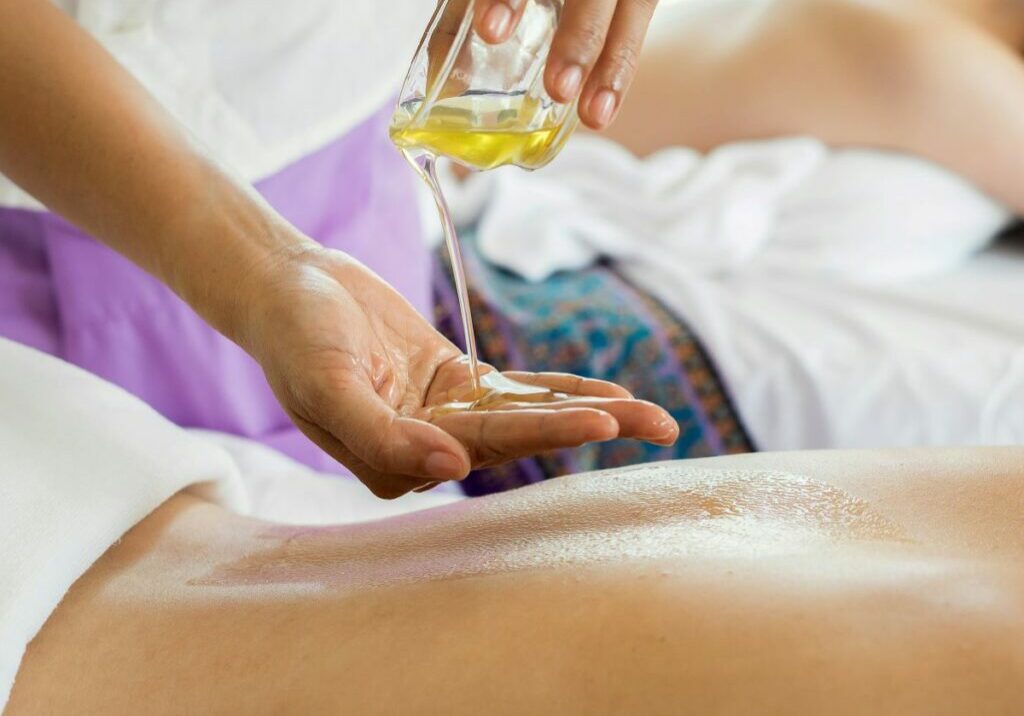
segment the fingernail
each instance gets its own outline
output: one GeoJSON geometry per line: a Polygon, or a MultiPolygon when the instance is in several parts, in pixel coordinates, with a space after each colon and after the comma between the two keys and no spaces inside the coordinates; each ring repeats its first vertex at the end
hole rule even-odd
{"type": "Polygon", "coordinates": [[[504,38],[513,17],[512,12],[509,7],[502,2],[498,2],[487,11],[484,20],[484,26],[491,38],[496,39],[502,39],[504,38]]]}
{"type": "Polygon", "coordinates": [[[570,65],[561,71],[556,80],[556,88],[560,95],[567,101],[575,97],[579,91],[582,80],[583,74],[582,68],[577,65],[570,65]]]}
{"type": "Polygon", "coordinates": [[[590,102],[590,108],[592,117],[596,123],[602,127],[610,123],[616,107],[617,98],[614,92],[606,89],[599,92],[590,102]]]}
{"type": "Polygon", "coordinates": [[[456,479],[460,479],[463,475],[463,467],[462,463],[459,459],[447,452],[433,452],[426,460],[425,467],[428,474],[433,477],[445,480],[456,479]]]}
{"type": "Polygon", "coordinates": [[[413,490],[413,492],[418,493],[424,493],[434,489],[440,485],[440,482],[430,482],[426,484],[413,490]]]}
{"type": "Polygon", "coordinates": [[[618,437],[620,430],[620,426],[617,420],[612,415],[606,415],[606,419],[602,421],[599,431],[596,432],[594,440],[610,440],[618,437]]]}
{"type": "Polygon", "coordinates": [[[658,435],[655,439],[658,440],[667,440],[678,436],[679,428],[678,423],[674,420],[669,418],[661,420],[657,423],[657,427],[660,428],[658,435]]]}

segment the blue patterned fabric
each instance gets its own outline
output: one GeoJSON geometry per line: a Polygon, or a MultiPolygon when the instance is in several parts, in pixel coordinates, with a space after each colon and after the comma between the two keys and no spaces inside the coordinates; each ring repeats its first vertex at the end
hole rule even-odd
{"type": "MultiPolygon", "coordinates": [[[[559,274],[541,283],[529,283],[484,261],[477,251],[472,233],[461,237],[478,346],[482,359],[502,370],[560,371],[617,382],[639,397],[664,406],[681,425],[680,439],[671,449],[625,439],[558,452],[473,473],[462,485],[470,496],[498,492],[564,474],[662,460],[703,457],[752,451],[753,446],[715,369],[691,331],[658,302],[624,280],[611,266],[597,265],[575,272],[559,274]]],[[[435,259],[435,299],[437,325],[458,345],[465,345],[447,259],[442,249],[435,259]]]]}

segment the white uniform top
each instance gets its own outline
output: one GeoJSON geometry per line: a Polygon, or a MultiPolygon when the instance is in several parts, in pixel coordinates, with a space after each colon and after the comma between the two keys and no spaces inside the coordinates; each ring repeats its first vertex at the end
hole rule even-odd
{"type": "MultiPolygon", "coordinates": [[[[435,5],[430,0],[180,0],[52,0],[95,37],[196,137],[198,143],[247,180],[253,181],[269,175],[345,133],[398,92],[403,75],[435,5]]],[[[38,202],[0,175],[0,206],[39,208],[38,202]]]]}

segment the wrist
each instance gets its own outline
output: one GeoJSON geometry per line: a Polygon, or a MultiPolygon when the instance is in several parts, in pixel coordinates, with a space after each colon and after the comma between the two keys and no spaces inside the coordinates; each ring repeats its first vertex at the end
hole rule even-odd
{"type": "Polygon", "coordinates": [[[176,220],[165,223],[167,237],[159,242],[163,249],[159,259],[158,275],[209,324],[234,342],[249,350],[253,306],[270,280],[304,255],[321,249],[320,245],[289,224],[252,189],[231,180],[214,168],[202,200],[177,213],[176,220]]]}

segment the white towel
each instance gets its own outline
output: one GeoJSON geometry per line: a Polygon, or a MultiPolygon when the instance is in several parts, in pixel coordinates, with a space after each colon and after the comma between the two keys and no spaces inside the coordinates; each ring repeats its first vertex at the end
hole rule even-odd
{"type": "Polygon", "coordinates": [[[251,516],[268,521],[302,525],[349,524],[382,519],[466,499],[456,482],[448,482],[427,493],[410,493],[396,500],[382,500],[376,497],[358,479],[318,473],[280,453],[259,443],[235,436],[205,431],[191,431],[222,446],[231,454],[239,468],[244,486],[251,516]]]}
{"type": "Polygon", "coordinates": [[[72,585],[122,535],[171,496],[184,489],[259,518],[299,524],[352,523],[398,515],[464,499],[454,488],[381,501],[354,479],[319,474],[262,445],[242,438],[203,431],[186,431],[170,423],[133,396],[77,368],[45,354],[0,338],[0,713],[4,708],[25,648],[72,585]]]}
{"type": "Polygon", "coordinates": [[[74,582],[131,527],[175,493],[191,486],[209,499],[240,508],[245,502],[235,465],[228,454],[212,442],[192,436],[168,422],[143,403],[99,379],[54,358],[0,338],[0,712],[6,703],[25,648],[74,582]]]}
{"type": "Polygon", "coordinates": [[[960,177],[926,160],[904,154],[864,149],[832,150],[816,139],[797,137],[725,145],[707,155],[675,147],[641,160],[611,141],[591,136],[575,137],[551,166],[532,174],[511,167],[472,177],[465,187],[446,182],[456,216],[465,221],[480,211],[479,244],[482,254],[494,263],[536,282],[560,270],[578,269],[603,257],[629,265],[634,275],[645,266],[677,275],[727,276],[746,271],[800,271],[857,282],[904,280],[950,268],[985,245],[1010,220],[1011,212],[960,177]]]}

